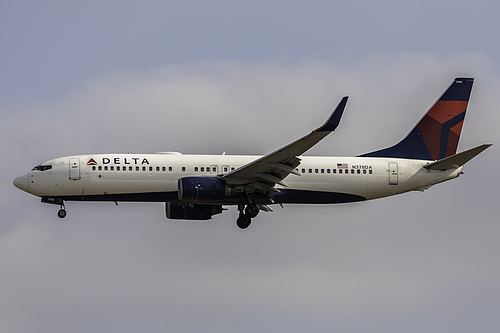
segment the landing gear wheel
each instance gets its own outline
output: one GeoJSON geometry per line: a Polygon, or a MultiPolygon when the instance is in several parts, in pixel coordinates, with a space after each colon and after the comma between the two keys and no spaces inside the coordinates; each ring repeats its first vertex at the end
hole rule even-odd
{"type": "Polygon", "coordinates": [[[249,204],[245,209],[245,215],[246,215],[251,218],[253,218],[257,216],[260,210],[258,206],[255,204],[249,204]]]}
{"type": "Polygon", "coordinates": [[[65,209],[61,208],[58,212],[57,214],[59,218],[63,218],[66,217],[67,214],[65,209]]]}
{"type": "Polygon", "coordinates": [[[249,216],[245,215],[241,215],[237,220],[237,226],[241,229],[245,229],[249,227],[251,223],[251,219],[249,216]]]}

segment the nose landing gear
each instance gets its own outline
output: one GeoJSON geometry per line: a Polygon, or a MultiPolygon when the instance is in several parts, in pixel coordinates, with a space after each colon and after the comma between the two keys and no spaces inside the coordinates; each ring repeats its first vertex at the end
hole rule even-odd
{"type": "Polygon", "coordinates": [[[65,218],[67,214],[66,210],[65,209],[64,204],[61,204],[61,207],[57,214],[59,218],[65,218]]]}
{"type": "Polygon", "coordinates": [[[44,203],[55,204],[60,206],[60,209],[57,214],[59,218],[65,218],[67,214],[66,210],[65,209],[64,201],[60,198],[46,197],[42,197],[41,202],[44,203]]]}

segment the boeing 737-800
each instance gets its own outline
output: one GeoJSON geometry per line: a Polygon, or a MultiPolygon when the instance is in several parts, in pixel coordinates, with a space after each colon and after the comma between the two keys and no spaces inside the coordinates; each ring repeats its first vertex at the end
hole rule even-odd
{"type": "Polygon", "coordinates": [[[99,154],[68,156],[51,160],[36,166],[14,180],[14,185],[20,189],[41,198],[42,202],[60,205],[58,216],[62,218],[66,216],[64,201],[112,201],[165,202],[166,217],[170,219],[197,220],[207,220],[224,211],[223,206],[235,205],[240,213],[236,224],[243,229],[247,228],[260,211],[272,211],[271,204],[327,204],[363,201],[394,195],[410,191],[426,189],[435,184],[456,178],[461,174],[463,165],[491,145],[484,144],[460,153],[456,152],[473,83],[473,78],[457,78],[405,138],[394,146],[355,157],[319,157],[302,155],[337,128],[349,97],[343,97],[327,121],[309,134],[265,156],[227,155],[188,155],[172,152],[152,154],[99,154]]]}

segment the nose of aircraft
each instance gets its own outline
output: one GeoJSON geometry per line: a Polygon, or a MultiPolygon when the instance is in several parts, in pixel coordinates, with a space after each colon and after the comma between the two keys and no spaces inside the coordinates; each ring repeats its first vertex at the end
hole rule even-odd
{"type": "Polygon", "coordinates": [[[24,191],[28,192],[28,176],[29,175],[25,174],[15,178],[13,182],[14,186],[24,191]]]}

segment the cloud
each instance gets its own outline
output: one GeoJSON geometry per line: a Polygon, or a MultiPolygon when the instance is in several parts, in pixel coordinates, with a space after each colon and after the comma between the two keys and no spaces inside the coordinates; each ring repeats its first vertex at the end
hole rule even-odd
{"type": "Polygon", "coordinates": [[[499,113],[494,112],[498,82],[489,59],[477,54],[460,54],[443,57],[427,54],[377,54],[349,66],[310,59],[295,64],[218,62],[203,62],[186,65],[167,65],[142,72],[115,72],[85,82],[63,98],[48,104],[27,103],[2,107],[0,131],[3,156],[8,157],[2,176],[2,224],[0,228],[1,278],[0,324],[5,330],[21,332],[68,331],[87,332],[99,327],[132,332],[140,328],[197,331],[252,331],[273,328],[302,332],[306,326],[321,330],[354,326],[383,332],[398,320],[409,326],[427,318],[427,330],[438,324],[445,328],[453,326],[443,318],[451,316],[456,324],[467,320],[457,314],[467,309],[471,298],[482,308],[492,303],[488,295],[499,295],[500,270],[497,261],[499,228],[494,222],[498,213],[495,197],[500,178],[490,168],[500,162],[493,147],[466,166],[464,176],[426,191],[364,203],[332,206],[286,206],[268,214],[260,214],[250,229],[243,232],[234,227],[235,207],[207,223],[165,220],[162,204],[68,203],[68,218],[63,222],[56,218],[56,207],[44,205],[10,185],[13,178],[38,163],[58,156],[94,152],[137,152],[178,151],[189,153],[265,154],[288,143],[322,124],[343,95],[351,96],[340,128],[311,151],[320,155],[354,155],[384,147],[402,138],[457,76],[474,76],[476,80],[459,150],[498,140],[499,113]]]}

